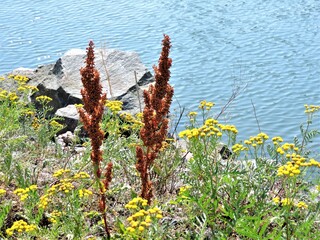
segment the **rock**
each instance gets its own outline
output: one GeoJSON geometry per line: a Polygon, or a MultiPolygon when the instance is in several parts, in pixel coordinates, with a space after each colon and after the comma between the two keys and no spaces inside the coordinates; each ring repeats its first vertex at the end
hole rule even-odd
{"type": "MultiPolygon", "coordinates": [[[[35,99],[41,95],[45,95],[54,99],[49,104],[53,109],[49,114],[59,116],[65,118],[65,122],[68,127],[63,131],[73,131],[79,119],[76,108],[72,105],[82,103],[80,91],[83,86],[81,81],[80,68],[85,66],[86,51],[81,49],[71,49],[64,54],[56,63],[41,66],[36,69],[29,69],[21,68],[14,70],[9,74],[20,75],[25,75],[30,79],[28,85],[36,86],[40,90],[31,96],[31,100],[37,108],[41,107],[35,99]]],[[[95,49],[95,66],[100,73],[101,84],[103,88],[103,92],[107,92],[107,99],[112,100],[119,100],[123,102],[123,110],[127,111],[133,114],[140,112],[140,103],[143,110],[143,91],[154,79],[152,75],[141,62],[137,53],[112,49],[95,49]],[[135,73],[136,71],[138,86],[136,86],[135,73]],[[140,102],[139,101],[137,92],[139,92],[140,102]],[[110,79],[110,87],[107,79],[110,79]]],[[[17,82],[10,80],[0,81],[0,88],[13,91],[17,89],[17,82]]]]}
{"type": "Polygon", "coordinates": [[[68,131],[62,134],[57,137],[57,143],[61,145],[63,147],[68,146],[75,142],[76,136],[70,131],[68,131]]]}
{"type": "Polygon", "coordinates": [[[58,109],[55,114],[57,117],[61,117],[63,120],[60,122],[66,127],[59,131],[59,133],[58,134],[69,131],[73,132],[78,125],[79,121],[79,114],[77,108],[76,109],[75,105],[69,105],[65,107],[58,109]]]}

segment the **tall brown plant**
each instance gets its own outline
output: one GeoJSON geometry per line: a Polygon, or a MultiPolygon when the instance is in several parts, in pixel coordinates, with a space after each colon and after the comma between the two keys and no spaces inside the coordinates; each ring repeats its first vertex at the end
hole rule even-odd
{"type": "Polygon", "coordinates": [[[91,141],[91,158],[94,170],[96,180],[99,184],[100,197],[99,208],[103,218],[105,229],[108,239],[110,238],[110,234],[106,218],[106,201],[105,192],[108,188],[111,181],[112,163],[108,163],[104,174],[104,178],[101,182],[102,169],[101,171],[102,152],[100,149],[105,135],[103,131],[100,127],[104,110],[104,106],[106,99],[106,94],[102,94],[102,87],[100,81],[100,73],[95,69],[94,58],[94,44],[91,40],[87,49],[86,67],[80,69],[81,79],[83,86],[81,90],[84,106],[79,109],[80,118],[84,125],[84,127],[88,134],[91,141]]]}
{"type": "Polygon", "coordinates": [[[171,104],[174,91],[168,82],[170,77],[170,68],[172,63],[172,59],[168,57],[169,55],[171,45],[169,35],[164,35],[162,51],[159,59],[158,66],[154,66],[155,78],[155,85],[150,85],[149,89],[144,91],[144,98],[145,106],[143,112],[143,121],[144,125],[140,131],[140,136],[144,145],[144,149],[140,146],[136,146],[136,153],[137,159],[136,168],[140,173],[140,177],[142,182],[141,187],[141,197],[147,200],[150,205],[153,194],[152,183],[150,179],[150,168],[158,155],[159,151],[162,147],[162,143],[166,138],[168,131],[169,122],[168,117],[169,109],[171,104]]]}

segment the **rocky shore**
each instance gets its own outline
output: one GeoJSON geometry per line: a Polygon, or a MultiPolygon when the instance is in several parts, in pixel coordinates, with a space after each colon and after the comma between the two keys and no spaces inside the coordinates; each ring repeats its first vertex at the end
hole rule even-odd
{"type": "MultiPolygon", "coordinates": [[[[83,67],[86,55],[86,50],[80,49],[71,49],[55,62],[56,63],[40,66],[35,69],[19,68],[14,70],[10,73],[4,75],[4,80],[0,82],[0,88],[10,91],[16,91],[18,84],[14,81],[7,81],[9,74],[26,76],[29,80],[26,84],[38,87],[39,91],[30,96],[30,100],[36,105],[35,98],[41,95],[45,95],[53,99],[49,104],[52,108],[52,114],[63,117],[66,125],[64,132],[74,130],[78,123],[79,117],[75,105],[76,104],[82,103],[80,91],[82,87],[80,72],[80,68],[83,67]]],[[[103,89],[103,92],[107,92],[107,100],[118,100],[123,102],[123,110],[134,114],[140,111],[140,103],[143,104],[142,95],[143,90],[149,86],[154,80],[153,76],[140,59],[138,53],[111,49],[95,49],[95,67],[99,70],[103,89]]]]}

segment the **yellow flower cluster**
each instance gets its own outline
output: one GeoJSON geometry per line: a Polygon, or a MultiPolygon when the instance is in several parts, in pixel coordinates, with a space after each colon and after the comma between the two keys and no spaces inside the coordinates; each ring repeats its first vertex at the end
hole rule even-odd
{"type": "Polygon", "coordinates": [[[213,102],[207,102],[206,100],[202,100],[204,101],[201,101],[199,105],[199,109],[203,109],[204,111],[204,109],[208,111],[215,105],[213,102]]]}
{"type": "Polygon", "coordinates": [[[21,75],[17,75],[12,74],[8,75],[9,80],[10,79],[13,79],[19,83],[21,84],[26,83],[29,79],[28,77],[21,75]]]}
{"type": "Polygon", "coordinates": [[[135,197],[137,198],[132,199],[129,203],[125,205],[125,208],[130,209],[137,209],[140,204],[143,206],[147,206],[148,204],[147,205],[147,200],[140,197],[135,197]]]}
{"type": "Polygon", "coordinates": [[[25,92],[23,91],[28,90],[22,85],[21,85],[16,89],[20,92],[25,92]]]}
{"type": "Polygon", "coordinates": [[[37,189],[37,185],[32,185],[28,187],[24,189],[25,188],[20,188],[16,189],[13,193],[17,195],[18,197],[19,195],[20,201],[24,201],[28,198],[29,194],[29,192],[33,191],[37,189]]]}
{"type": "Polygon", "coordinates": [[[116,100],[110,101],[112,100],[108,100],[108,102],[107,100],[105,106],[110,109],[113,113],[117,113],[122,110],[122,105],[124,104],[120,101],[116,100]]]}
{"type": "Polygon", "coordinates": [[[288,162],[284,165],[279,167],[278,170],[278,174],[276,175],[281,176],[283,176],[284,175],[292,177],[296,175],[299,175],[301,172],[299,168],[300,166],[291,162],[288,162]]]}
{"type": "Polygon", "coordinates": [[[20,233],[26,232],[27,233],[34,231],[37,229],[36,225],[32,224],[29,225],[28,223],[22,220],[20,220],[15,222],[14,222],[12,226],[10,228],[6,229],[6,233],[8,236],[12,236],[15,232],[20,233]]]}
{"type": "Polygon", "coordinates": [[[296,151],[297,152],[299,150],[298,147],[297,148],[294,144],[290,143],[284,143],[282,146],[277,148],[277,152],[282,155],[283,155],[290,150],[296,151]]]}
{"type": "Polygon", "coordinates": [[[142,129],[140,128],[144,125],[142,121],[141,120],[142,115],[140,113],[136,114],[135,118],[134,116],[133,116],[129,113],[124,112],[124,113],[121,114],[120,117],[130,124],[129,127],[130,128],[134,130],[142,129]]]}
{"type": "Polygon", "coordinates": [[[320,162],[319,162],[314,159],[310,159],[309,162],[301,163],[300,165],[302,166],[309,167],[313,166],[318,167],[320,168],[320,162]]]}
{"type": "Polygon", "coordinates": [[[54,193],[54,191],[68,193],[73,189],[76,187],[71,183],[71,179],[62,179],[60,182],[60,183],[54,185],[50,188],[54,193]]]}
{"type": "Polygon", "coordinates": [[[81,104],[74,104],[74,106],[78,109],[83,107],[85,105],[81,104]]]}
{"type": "MultiPolygon", "coordinates": [[[[72,176],[71,171],[70,169],[60,169],[53,173],[54,178],[55,177],[60,178],[61,176],[66,177],[65,179],[61,179],[60,182],[50,187],[44,195],[40,197],[40,200],[39,207],[43,209],[47,208],[48,204],[50,203],[52,198],[56,193],[60,193],[69,194],[70,192],[71,191],[75,189],[75,185],[72,183],[80,179],[90,179],[90,175],[89,174],[85,172],[81,172],[77,173],[72,176]]],[[[81,189],[77,192],[79,193],[79,197],[86,197],[93,194],[90,190],[82,189],[81,189]]]]}
{"type": "Polygon", "coordinates": [[[25,85],[25,88],[29,89],[33,92],[36,92],[40,90],[35,86],[29,85],[25,85]]]}
{"type": "Polygon", "coordinates": [[[138,197],[133,199],[124,207],[128,209],[133,209],[137,211],[126,219],[128,221],[130,225],[127,229],[127,231],[131,233],[135,233],[137,229],[139,232],[143,232],[146,228],[150,226],[154,219],[159,219],[163,218],[162,213],[160,209],[156,207],[146,210],[142,207],[147,207],[147,200],[140,198],[142,197],[138,197]]]}
{"type": "Polygon", "coordinates": [[[313,113],[320,110],[320,106],[318,105],[304,105],[305,109],[305,113],[313,113]]]}
{"type": "Polygon", "coordinates": [[[282,207],[283,206],[292,205],[293,203],[293,201],[292,200],[288,198],[285,198],[281,200],[282,207]]]}
{"type": "Polygon", "coordinates": [[[27,90],[31,90],[31,92],[34,92],[32,93],[39,91],[39,90],[36,86],[28,85],[27,85],[23,83],[22,84],[21,83],[17,89],[18,91],[23,92],[27,90]]]}
{"type": "Polygon", "coordinates": [[[288,198],[284,198],[280,200],[280,197],[276,197],[271,200],[276,204],[277,204],[281,203],[282,205],[283,206],[294,205],[299,208],[307,209],[308,207],[308,206],[305,202],[301,201],[295,204],[293,204],[293,200],[288,198]]]}
{"type": "Polygon", "coordinates": [[[225,125],[219,124],[217,120],[215,119],[210,118],[206,120],[204,125],[199,128],[188,129],[184,130],[179,133],[179,137],[182,138],[186,137],[190,139],[194,137],[196,138],[200,136],[201,137],[207,137],[214,136],[221,137],[222,135],[222,131],[230,131],[234,133],[238,132],[236,128],[232,125],[225,125]]]}
{"type": "Polygon", "coordinates": [[[247,145],[251,145],[253,147],[257,147],[258,145],[262,145],[268,138],[269,140],[269,136],[266,134],[262,132],[260,133],[256,136],[252,136],[248,139],[250,140],[246,140],[243,142],[247,145]]]}
{"type": "Polygon", "coordinates": [[[307,209],[308,207],[308,206],[305,202],[301,201],[299,202],[295,205],[299,208],[302,208],[307,209]]]}
{"type": "Polygon", "coordinates": [[[5,79],[5,77],[1,76],[0,77],[0,81],[4,81],[5,79]]]}
{"type": "Polygon", "coordinates": [[[53,100],[53,99],[47,96],[42,95],[37,97],[36,96],[36,101],[40,102],[42,104],[46,104],[51,101],[53,100]]]}
{"type": "Polygon", "coordinates": [[[6,194],[6,190],[2,189],[0,189],[0,196],[6,194]]]}
{"type": "Polygon", "coordinates": [[[178,196],[183,199],[186,200],[190,198],[186,196],[187,191],[192,188],[190,187],[192,186],[187,185],[185,186],[180,187],[178,196]]]}
{"type": "Polygon", "coordinates": [[[53,173],[53,177],[59,177],[65,174],[66,173],[70,173],[70,169],[61,169],[57,170],[57,171],[53,173]]]}
{"type": "Polygon", "coordinates": [[[242,144],[238,144],[238,143],[232,146],[232,151],[237,154],[241,152],[242,151],[248,151],[248,148],[243,146],[242,144]]]}
{"type": "Polygon", "coordinates": [[[188,129],[184,130],[179,133],[179,137],[181,138],[188,137],[186,138],[191,139],[193,137],[197,137],[199,136],[199,132],[197,128],[193,128],[195,129],[188,129]]]}
{"type": "Polygon", "coordinates": [[[271,200],[276,204],[278,204],[280,201],[280,197],[276,197],[271,200]]]}
{"type": "Polygon", "coordinates": [[[238,133],[238,131],[234,125],[226,125],[218,124],[217,126],[221,128],[222,131],[228,131],[233,133],[236,134],[238,133]]]}
{"type": "Polygon", "coordinates": [[[71,179],[63,179],[59,181],[61,182],[52,186],[48,189],[47,193],[40,197],[40,199],[39,208],[46,209],[48,205],[51,201],[52,196],[53,196],[57,193],[63,193],[67,194],[76,187],[71,183],[71,179]]]}
{"type": "Polygon", "coordinates": [[[19,98],[16,93],[13,92],[9,92],[1,88],[0,89],[0,101],[3,100],[11,100],[9,101],[14,102],[18,100],[19,98]]]}
{"type": "MultiPolygon", "coordinates": [[[[285,165],[279,167],[278,170],[278,176],[288,176],[292,177],[301,173],[300,168],[303,167],[312,167],[312,166],[320,168],[320,162],[317,162],[315,159],[311,158],[307,163],[305,158],[295,152],[292,153],[288,153],[287,152],[286,157],[288,160],[285,165]]],[[[284,148],[288,150],[288,147],[292,149],[295,149],[295,147],[291,145],[289,147],[288,145],[284,148]]]]}
{"type": "Polygon", "coordinates": [[[36,115],[35,114],[35,112],[29,109],[25,109],[22,111],[22,115],[27,117],[32,116],[36,115]]]}
{"type": "Polygon", "coordinates": [[[49,122],[50,126],[52,126],[54,128],[59,129],[63,128],[63,125],[56,121],[57,120],[52,120],[51,122],[50,120],[50,124],[49,122]]]}
{"type": "Polygon", "coordinates": [[[52,223],[56,223],[59,217],[61,217],[63,213],[59,211],[55,210],[54,211],[50,213],[49,221],[52,223]]]}
{"type": "Polygon", "coordinates": [[[73,177],[73,179],[89,179],[90,177],[90,175],[88,173],[84,172],[78,172],[80,173],[76,173],[73,177]]]}
{"type": "Polygon", "coordinates": [[[165,140],[164,142],[163,140],[162,145],[159,151],[162,152],[171,145],[167,142],[165,140]]]}
{"type": "Polygon", "coordinates": [[[36,117],[34,117],[32,122],[32,126],[36,131],[40,126],[40,122],[38,118],[36,117]]]}
{"type": "Polygon", "coordinates": [[[191,112],[189,112],[188,115],[189,117],[193,117],[197,116],[198,113],[193,111],[191,112]]]}
{"type": "Polygon", "coordinates": [[[79,193],[79,197],[81,198],[90,196],[94,193],[92,191],[85,189],[81,189],[77,192],[79,193]]]}
{"type": "Polygon", "coordinates": [[[283,142],[283,139],[279,136],[275,136],[277,137],[273,137],[272,140],[274,145],[279,145],[280,142],[283,142]]]}

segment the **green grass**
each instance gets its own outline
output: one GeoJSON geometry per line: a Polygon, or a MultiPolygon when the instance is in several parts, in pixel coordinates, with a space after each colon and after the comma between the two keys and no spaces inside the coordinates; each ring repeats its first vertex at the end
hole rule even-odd
{"type": "MultiPolygon", "coordinates": [[[[308,143],[319,134],[318,130],[312,128],[312,121],[319,121],[318,111],[320,107],[306,107],[307,123],[301,127],[301,137],[293,139],[291,143],[282,143],[280,137],[259,133],[250,139],[239,141],[237,137],[237,130],[235,126],[221,124],[210,117],[213,113],[213,103],[201,101],[198,112],[189,113],[190,123],[188,128],[178,135],[186,141],[187,149],[182,149],[176,140],[168,139],[163,145],[163,149],[152,168],[151,177],[154,187],[155,199],[150,207],[138,198],[140,191],[140,177],[135,167],[136,159],[136,145],[141,145],[138,132],[141,125],[141,116],[118,116],[118,108],[112,109],[113,104],[108,102],[110,108],[103,118],[102,129],[109,134],[103,144],[103,169],[108,161],[113,163],[113,179],[109,190],[105,193],[107,198],[107,215],[112,239],[320,239],[319,199],[320,193],[320,184],[318,175],[313,175],[312,183],[310,173],[320,168],[319,154],[308,150],[308,143]],[[222,140],[233,153],[226,159],[222,159],[219,153],[222,140]],[[122,133],[130,132],[129,136],[122,133]]],[[[57,132],[64,126],[58,125],[59,119],[46,118],[46,112],[50,110],[46,100],[42,99],[43,109],[38,110],[26,100],[27,90],[17,91],[17,98],[0,90],[0,239],[103,239],[104,231],[101,216],[98,210],[99,188],[95,183],[90,158],[90,145],[87,139],[78,138],[69,146],[63,148],[52,140],[57,132]],[[74,150],[80,145],[83,150],[79,153],[74,150]]]]}

